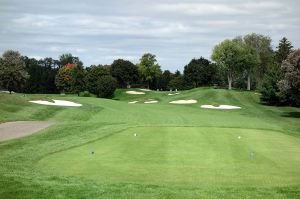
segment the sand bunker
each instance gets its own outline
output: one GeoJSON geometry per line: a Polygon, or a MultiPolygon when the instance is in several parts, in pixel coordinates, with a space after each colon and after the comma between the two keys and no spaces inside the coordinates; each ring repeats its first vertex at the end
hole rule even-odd
{"type": "Polygon", "coordinates": [[[14,122],[8,122],[0,124],[0,141],[7,140],[19,137],[21,137],[32,134],[50,126],[51,124],[50,122],[40,121],[18,121],[14,122]]]}
{"type": "Polygon", "coordinates": [[[128,102],[128,104],[135,104],[139,102],[140,101],[130,101],[132,102],[128,102]]]}
{"type": "Polygon", "coordinates": [[[127,94],[142,95],[146,93],[145,92],[131,91],[126,91],[127,94]]]}
{"type": "Polygon", "coordinates": [[[143,103],[147,104],[151,104],[158,103],[158,101],[156,100],[152,100],[150,101],[146,101],[143,103]]]}
{"type": "Polygon", "coordinates": [[[37,100],[35,101],[31,101],[29,102],[39,104],[46,105],[61,106],[71,106],[78,107],[83,105],[81,104],[75,103],[70,101],[60,100],[53,100],[53,102],[41,100],[37,100]]]}
{"type": "Polygon", "coordinates": [[[139,89],[142,91],[148,92],[152,90],[149,89],[139,89]]]}
{"type": "Polygon", "coordinates": [[[179,93],[170,93],[167,95],[171,96],[181,94],[179,93]]]}
{"type": "Polygon", "coordinates": [[[197,100],[189,99],[191,100],[178,100],[169,102],[169,103],[174,104],[193,104],[197,103],[197,100]]]}
{"type": "Polygon", "coordinates": [[[201,108],[212,109],[221,109],[225,110],[232,109],[241,109],[241,107],[228,105],[221,105],[217,106],[209,105],[202,105],[201,108]]]}

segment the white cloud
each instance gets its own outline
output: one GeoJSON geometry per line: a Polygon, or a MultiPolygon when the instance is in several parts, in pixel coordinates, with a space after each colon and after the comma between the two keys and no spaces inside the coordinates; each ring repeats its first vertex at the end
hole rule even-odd
{"type": "Polygon", "coordinates": [[[24,55],[33,55],[42,57],[51,56],[56,59],[61,53],[69,52],[81,58],[86,65],[111,63],[115,58],[120,58],[138,61],[139,57],[146,52],[150,52],[156,54],[163,67],[173,70],[183,67],[191,58],[203,56],[209,58],[212,49],[215,44],[227,38],[232,38],[236,36],[254,32],[271,35],[276,45],[280,37],[286,36],[296,48],[300,46],[299,36],[300,32],[300,16],[298,10],[300,2],[292,0],[281,1],[277,0],[254,0],[250,1],[234,0],[155,0],[151,1],[143,0],[125,0],[119,1],[115,0],[103,2],[98,0],[89,0],[88,4],[84,2],[75,2],[71,0],[54,0],[50,2],[37,3],[37,0],[28,0],[26,1],[5,1],[0,8],[0,52],[10,49],[20,50],[24,55]]]}
{"type": "Polygon", "coordinates": [[[204,3],[180,3],[176,4],[158,4],[153,7],[159,11],[168,12],[172,12],[183,13],[191,15],[211,15],[220,14],[220,15],[224,14],[228,15],[245,14],[245,10],[241,10],[235,7],[231,6],[227,4],[204,3]]]}

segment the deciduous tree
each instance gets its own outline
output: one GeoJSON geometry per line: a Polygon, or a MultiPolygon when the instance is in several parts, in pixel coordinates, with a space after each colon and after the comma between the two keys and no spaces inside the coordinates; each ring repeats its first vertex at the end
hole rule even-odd
{"type": "Polygon", "coordinates": [[[111,64],[111,72],[112,76],[116,78],[118,82],[119,86],[123,87],[128,86],[129,88],[132,83],[136,83],[138,81],[139,75],[137,66],[135,65],[131,62],[126,60],[120,59],[116,60],[111,64]]]}
{"type": "Polygon", "coordinates": [[[284,96],[285,101],[286,101],[292,105],[300,106],[300,49],[298,49],[290,54],[286,60],[282,63],[281,69],[283,73],[283,79],[279,81],[278,85],[280,92],[281,96],[284,96]]]}
{"type": "Polygon", "coordinates": [[[24,86],[26,81],[29,77],[29,75],[26,70],[25,65],[25,63],[22,58],[19,52],[11,50],[7,50],[9,51],[4,52],[2,56],[2,58],[0,58],[0,85],[11,93],[12,91],[16,91],[20,89],[24,86]]]}
{"type": "Polygon", "coordinates": [[[193,87],[203,86],[212,84],[216,74],[216,69],[215,65],[211,64],[210,61],[202,57],[199,59],[192,59],[189,64],[184,67],[184,77],[187,83],[188,82],[193,87]]]}
{"type": "Polygon", "coordinates": [[[215,46],[213,50],[212,59],[213,60],[221,67],[225,70],[227,71],[228,87],[228,89],[232,89],[233,73],[234,71],[238,69],[238,59],[240,55],[242,50],[241,46],[237,43],[231,40],[226,40],[221,43],[215,46]]]}
{"type": "Polygon", "coordinates": [[[148,88],[156,81],[161,73],[161,71],[160,67],[157,62],[156,57],[155,55],[148,53],[146,53],[141,57],[139,65],[138,65],[141,77],[143,82],[147,83],[148,88]]]}
{"type": "Polygon", "coordinates": [[[110,67],[106,66],[99,65],[97,66],[92,66],[88,68],[87,69],[86,80],[86,84],[88,91],[98,96],[99,97],[103,97],[107,98],[112,96],[116,88],[117,84],[117,80],[110,75],[110,67]]]}

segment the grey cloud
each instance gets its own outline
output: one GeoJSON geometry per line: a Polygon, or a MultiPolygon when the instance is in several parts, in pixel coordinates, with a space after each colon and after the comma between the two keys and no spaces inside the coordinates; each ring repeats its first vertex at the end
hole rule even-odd
{"type": "Polygon", "coordinates": [[[97,0],[86,0],[78,3],[72,0],[50,0],[46,1],[34,0],[21,1],[17,0],[0,0],[0,53],[8,49],[15,49],[26,55],[38,58],[48,56],[56,58],[62,53],[69,52],[80,57],[87,66],[93,64],[109,64],[116,58],[125,58],[137,63],[142,53],[149,52],[156,54],[163,68],[172,70],[181,69],[191,58],[203,56],[209,58],[214,45],[227,38],[232,38],[236,36],[254,32],[270,35],[273,40],[273,46],[277,45],[279,39],[284,36],[291,40],[295,47],[300,47],[298,36],[300,32],[300,17],[297,10],[300,5],[298,1],[289,0],[285,1],[273,0],[266,1],[256,0],[251,1],[227,0],[156,0],[152,1],[140,0],[115,0],[111,1],[97,0]]]}

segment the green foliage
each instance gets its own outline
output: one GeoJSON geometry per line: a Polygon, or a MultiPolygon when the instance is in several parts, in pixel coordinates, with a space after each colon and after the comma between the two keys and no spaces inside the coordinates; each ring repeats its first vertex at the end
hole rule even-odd
{"type": "Polygon", "coordinates": [[[81,60],[77,57],[75,57],[70,53],[66,53],[61,55],[60,54],[59,61],[61,67],[62,67],[68,64],[76,64],[78,66],[82,67],[83,65],[82,61],[79,61],[81,60]]]}
{"type": "Polygon", "coordinates": [[[277,85],[278,82],[280,78],[280,71],[277,69],[271,69],[273,70],[269,70],[265,76],[262,85],[260,89],[261,97],[261,101],[264,103],[272,105],[278,105],[280,102],[279,89],[277,85]]]}
{"type": "Polygon", "coordinates": [[[281,67],[283,75],[283,78],[279,81],[278,86],[280,91],[280,95],[283,97],[286,102],[292,105],[299,106],[300,106],[300,49],[298,49],[290,54],[287,59],[283,62],[281,67]]]}
{"type": "Polygon", "coordinates": [[[168,87],[173,90],[178,89],[176,90],[181,90],[190,89],[191,87],[192,86],[188,84],[185,80],[183,76],[178,76],[176,77],[169,82],[168,87]]]}
{"type": "Polygon", "coordinates": [[[290,41],[288,41],[286,37],[284,37],[279,41],[279,45],[275,48],[277,48],[276,55],[276,60],[278,64],[282,64],[283,61],[287,59],[289,54],[293,51],[293,47],[290,41]]]}
{"type": "Polygon", "coordinates": [[[144,84],[145,82],[148,86],[148,88],[153,87],[151,88],[156,88],[155,84],[159,77],[161,73],[161,71],[160,67],[157,62],[156,57],[155,55],[148,53],[146,53],[141,57],[139,65],[138,64],[141,79],[144,84]]]}
{"type": "Polygon", "coordinates": [[[240,55],[242,51],[242,47],[236,42],[231,40],[225,40],[219,44],[214,47],[212,55],[212,60],[214,60],[217,64],[218,65],[224,69],[222,70],[226,70],[227,74],[228,84],[228,88],[231,89],[232,87],[233,74],[237,69],[238,71],[238,62],[240,55]]]}
{"type": "Polygon", "coordinates": [[[99,65],[97,66],[92,66],[89,68],[87,68],[87,73],[85,81],[86,81],[86,84],[88,91],[100,97],[108,98],[112,97],[117,86],[117,80],[110,75],[110,67],[106,66],[99,65]]]}
{"type": "Polygon", "coordinates": [[[0,86],[8,90],[9,92],[14,91],[19,91],[24,86],[26,81],[29,77],[25,67],[25,63],[22,58],[19,52],[10,50],[3,52],[2,58],[0,58],[0,86]]]}
{"type": "Polygon", "coordinates": [[[245,42],[243,41],[242,43],[238,43],[241,45],[241,51],[238,57],[238,69],[240,73],[241,74],[245,73],[247,77],[247,90],[251,90],[251,76],[253,76],[255,70],[259,65],[260,63],[259,54],[257,50],[245,42]]]}
{"type": "Polygon", "coordinates": [[[274,52],[273,52],[271,43],[272,41],[270,37],[268,36],[263,35],[254,33],[244,36],[243,38],[246,45],[251,47],[256,50],[259,56],[259,64],[255,67],[253,72],[253,76],[258,85],[256,87],[260,87],[263,80],[264,76],[268,70],[268,68],[272,67],[274,64],[274,52]]]}
{"type": "Polygon", "coordinates": [[[79,96],[82,97],[90,97],[93,95],[88,91],[82,91],[84,92],[80,92],[79,96]]]}
{"type": "Polygon", "coordinates": [[[75,64],[68,64],[63,67],[60,68],[56,76],[55,81],[56,86],[62,91],[64,92],[71,93],[76,93],[78,94],[85,89],[85,72],[82,66],[78,66],[75,64]]]}
{"type": "Polygon", "coordinates": [[[89,92],[95,94],[97,93],[96,87],[97,85],[96,81],[99,77],[107,75],[110,75],[110,71],[109,67],[100,65],[96,66],[92,66],[86,69],[87,71],[86,78],[85,76],[86,87],[89,92]]]}
{"type": "Polygon", "coordinates": [[[159,78],[158,85],[159,89],[165,90],[169,90],[170,89],[169,86],[169,82],[175,77],[174,74],[172,74],[169,70],[165,70],[160,76],[159,78]]]}
{"type": "Polygon", "coordinates": [[[118,59],[113,62],[111,66],[111,75],[117,79],[119,86],[124,87],[128,86],[133,83],[135,83],[138,81],[139,75],[137,66],[135,65],[131,62],[126,60],[120,59],[118,59]]]}
{"type": "Polygon", "coordinates": [[[26,67],[26,69],[28,72],[30,76],[25,85],[24,90],[27,93],[58,93],[58,90],[55,84],[55,77],[57,73],[59,64],[57,60],[53,60],[52,58],[47,58],[39,60],[39,61],[33,58],[29,58],[25,56],[23,59],[25,63],[26,67]]]}
{"type": "Polygon", "coordinates": [[[192,59],[189,64],[184,67],[184,77],[187,83],[188,82],[191,86],[191,87],[206,86],[213,84],[216,79],[217,70],[216,65],[210,63],[210,61],[202,57],[199,59],[192,59]]]}
{"type": "Polygon", "coordinates": [[[115,91],[117,86],[117,80],[113,77],[109,75],[104,75],[106,76],[101,76],[96,79],[96,86],[95,91],[97,92],[93,94],[95,94],[99,97],[105,98],[109,98],[113,97],[115,91]]]}

